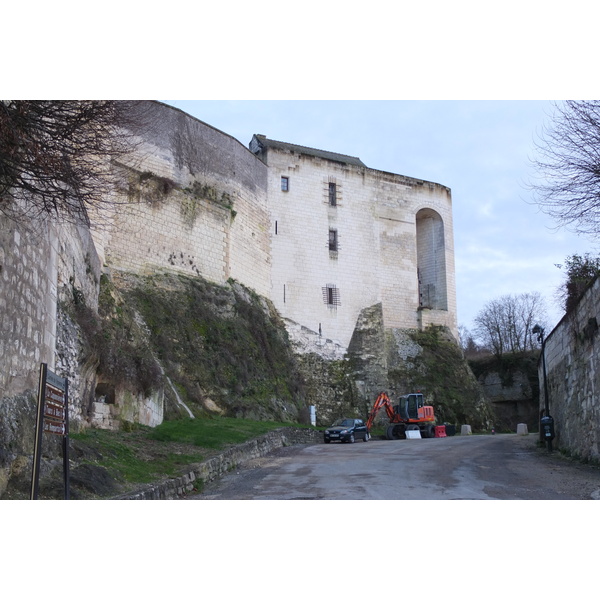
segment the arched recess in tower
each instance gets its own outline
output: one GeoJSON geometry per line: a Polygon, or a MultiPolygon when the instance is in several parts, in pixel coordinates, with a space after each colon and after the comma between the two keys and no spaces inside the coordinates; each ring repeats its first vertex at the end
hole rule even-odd
{"type": "Polygon", "coordinates": [[[444,225],[442,218],[436,211],[427,208],[417,211],[416,218],[417,264],[419,284],[419,307],[440,310],[448,310],[446,275],[446,263],[444,225]]]}

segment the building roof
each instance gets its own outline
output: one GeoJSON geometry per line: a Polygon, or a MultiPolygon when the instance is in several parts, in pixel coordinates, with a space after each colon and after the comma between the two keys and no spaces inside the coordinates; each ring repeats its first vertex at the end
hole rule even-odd
{"type": "Polygon", "coordinates": [[[297,145],[269,139],[265,136],[261,134],[254,134],[253,139],[250,145],[250,149],[256,153],[254,149],[258,143],[259,149],[270,148],[281,150],[285,150],[316,157],[345,164],[349,164],[363,167],[367,167],[359,158],[332,152],[297,145]]]}

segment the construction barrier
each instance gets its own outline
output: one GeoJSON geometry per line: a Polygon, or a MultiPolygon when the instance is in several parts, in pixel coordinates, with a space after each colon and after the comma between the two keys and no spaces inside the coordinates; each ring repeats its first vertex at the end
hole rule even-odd
{"type": "Polygon", "coordinates": [[[435,426],[434,438],[438,438],[447,437],[446,431],[446,427],[444,425],[440,426],[435,426]]]}

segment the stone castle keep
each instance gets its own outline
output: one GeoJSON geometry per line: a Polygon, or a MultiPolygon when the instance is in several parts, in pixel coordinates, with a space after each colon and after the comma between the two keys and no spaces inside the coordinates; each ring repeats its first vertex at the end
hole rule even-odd
{"type": "MultiPolygon", "coordinates": [[[[366,311],[378,310],[385,328],[423,330],[429,325],[445,326],[457,337],[451,190],[442,185],[373,169],[354,157],[275,141],[257,133],[247,147],[230,136],[174,108],[155,102],[148,102],[149,124],[134,132],[137,148],[118,168],[119,180],[110,208],[99,217],[91,214],[92,228],[68,224],[33,223],[27,227],[0,217],[0,327],[0,397],[10,400],[36,387],[40,361],[48,363],[49,368],[72,373],[73,415],[77,417],[77,394],[85,394],[86,375],[68,367],[70,349],[61,346],[58,304],[75,288],[91,309],[98,307],[98,286],[102,272],[144,274],[174,272],[219,283],[235,280],[273,302],[298,350],[334,359],[343,357],[366,311]]],[[[163,418],[156,406],[141,407],[130,419],[154,425],[163,418]]],[[[19,406],[16,402],[13,412],[18,421],[19,406]]]]}
{"type": "Polygon", "coordinates": [[[457,335],[451,192],[446,186],[368,168],[357,158],[276,141],[255,134],[247,150],[238,141],[174,108],[155,104],[155,124],[128,167],[129,180],[119,194],[127,202],[112,214],[111,225],[93,236],[101,261],[111,268],[141,273],[165,269],[200,275],[218,283],[233,278],[271,299],[292,330],[302,328],[318,344],[334,344],[342,353],[347,349],[361,309],[381,303],[385,327],[422,329],[431,324],[446,326],[457,335]],[[167,202],[160,197],[171,186],[167,202]]]}

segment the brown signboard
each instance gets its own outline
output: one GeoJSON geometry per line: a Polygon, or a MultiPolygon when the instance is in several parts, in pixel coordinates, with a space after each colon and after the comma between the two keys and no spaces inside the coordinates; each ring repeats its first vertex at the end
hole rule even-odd
{"type": "MultiPolygon", "coordinates": [[[[64,423],[66,416],[64,392],[51,386],[46,384],[45,392],[44,415],[44,419],[64,423]]],[[[44,431],[52,431],[44,425],[44,431]]]]}
{"type": "Polygon", "coordinates": [[[50,420],[64,423],[65,419],[65,412],[64,407],[60,407],[46,404],[44,408],[44,416],[45,420],[50,420]]]}
{"type": "Polygon", "coordinates": [[[44,420],[43,429],[44,432],[62,436],[66,434],[65,424],[63,423],[56,422],[44,420]]]}
{"type": "Polygon", "coordinates": [[[46,402],[50,403],[54,403],[63,406],[65,401],[64,396],[64,391],[54,387],[47,383],[46,382],[45,394],[45,398],[46,402]]]}
{"type": "Polygon", "coordinates": [[[39,492],[39,481],[42,440],[44,433],[62,436],[63,473],[65,494],[65,499],[69,499],[70,495],[69,486],[69,452],[68,394],[68,379],[57,375],[47,368],[47,364],[43,363],[40,366],[40,378],[38,390],[38,404],[33,462],[31,494],[31,499],[37,499],[39,492]]]}

